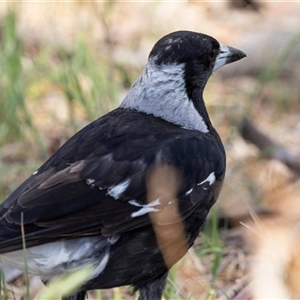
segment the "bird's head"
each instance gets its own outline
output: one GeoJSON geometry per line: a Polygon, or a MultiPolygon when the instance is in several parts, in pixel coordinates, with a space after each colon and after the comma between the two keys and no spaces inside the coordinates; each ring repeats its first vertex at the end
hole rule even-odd
{"type": "Polygon", "coordinates": [[[211,71],[214,71],[224,65],[244,58],[246,54],[239,50],[222,44],[212,37],[204,34],[188,31],[178,31],[169,34],[161,38],[154,46],[149,56],[149,59],[155,61],[157,65],[180,64],[193,62],[199,64],[203,64],[204,68],[211,71]]]}
{"type": "Polygon", "coordinates": [[[238,60],[246,56],[242,51],[222,44],[212,37],[204,34],[188,31],[178,31],[169,34],[161,38],[154,46],[150,53],[146,67],[138,80],[136,81],[131,90],[120,106],[123,107],[134,109],[163,119],[188,129],[196,129],[208,133],[210,121],[203,100],[202,95],[204,88],[211,73],[224,65],[238,60]]]}
{"type": "Polygon", "coordinates": [[[196,85],[198,77],[198,84],[204,85],[212,72],[227,64],[237,61],[245,57],[245,53],[239,50],[220,43],[212,37],[204,34],[188,31],[178,31],[169,34],[161,38],[154,46],[149,56],[149,62],[156,65],[167,69],[168,66],[179,65],[184,67],[185,75],[185,79],[190,81],[194,80],[196,85]]]}

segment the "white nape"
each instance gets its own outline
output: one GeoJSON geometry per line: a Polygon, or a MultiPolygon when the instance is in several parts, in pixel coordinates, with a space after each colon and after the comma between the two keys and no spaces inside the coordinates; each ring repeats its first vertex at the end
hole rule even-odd
{"type": "Polygon", "coordinates": [[[183,128],[192,130],[193,129],[206,133],[209,131],[207,126],[202,117],[195,108],[192,100],[188,97],[184,78],[185,64],[169,64],[157,65],[155,62],[155,58],[151,58],[148,62],[141,75],[136,82],[135,82],[120,106],[122,108],[134,109],[140,112],[150,114],[182,127],[183,128]]]}

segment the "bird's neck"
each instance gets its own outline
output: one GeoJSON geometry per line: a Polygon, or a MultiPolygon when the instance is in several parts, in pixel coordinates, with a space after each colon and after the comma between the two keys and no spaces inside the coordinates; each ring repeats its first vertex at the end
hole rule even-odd
{"type": "Polygon", "coordinates": [[[198,130],[205,133],[209,131],[210,121],[202,97],[202,93],[195,88],[193,95],[194,99],[190,99],[186,90],[186,83],[184,77],[184,64],[164,65],[157,65],[149,61],[138,80],[134,84],[121,104],[121,107],[125,108],[134,109],[138,111],[150,114],[187,129],[198,130]]]}

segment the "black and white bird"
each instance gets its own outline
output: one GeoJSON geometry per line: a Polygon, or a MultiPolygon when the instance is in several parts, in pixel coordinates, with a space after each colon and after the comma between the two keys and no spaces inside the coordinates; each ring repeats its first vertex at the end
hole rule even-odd
{"type": "Polygon", "coordinates": [[[218,197],[225,174],[225,152],[221,141],[209,118],[203,99],[203,91],[211,73],[226,64],[239,60],[246,55],[241,51],[224,45],[208,35],[187,31],[178,31],[165,36],[157,42],[150,53],[146,66],[119,107],[88,125],[71,138],[0,205],[0,258],[20,269],[25,269],[22,245],[21,223],[25,231],[27,266],[29,273],[39,275],[45,282],[55,276],[90,265],[94,268],[93,272],[78,292],[66,299],[84,299],[87,290],[110,288],[129,284],[140,293],[139,300],[157,300],[161,298],[169,268],[179,260],[192,245],[204,225],[208,212],[218,197]]]}

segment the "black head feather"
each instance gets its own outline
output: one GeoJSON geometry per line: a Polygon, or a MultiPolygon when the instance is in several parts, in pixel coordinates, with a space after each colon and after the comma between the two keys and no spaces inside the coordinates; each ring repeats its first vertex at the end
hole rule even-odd
{"type": "Polygon", "coordinates": [[[153,58],[158,65],[165,64],[179,63],[177,64],[186,63],[195,60],[197,60],[202,63],[208,64],[213,63],[216,56],[219,52],[220,45],[218,41],[212,37],[204,34],[188,31],[178,31],[169,34],[160,39],[154,46],[151,52],[150,51],[149,59],[153,58]]]}

